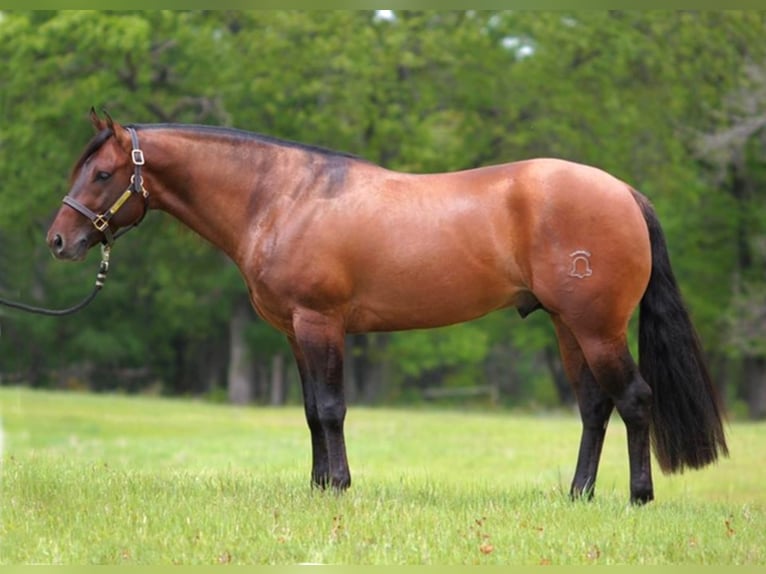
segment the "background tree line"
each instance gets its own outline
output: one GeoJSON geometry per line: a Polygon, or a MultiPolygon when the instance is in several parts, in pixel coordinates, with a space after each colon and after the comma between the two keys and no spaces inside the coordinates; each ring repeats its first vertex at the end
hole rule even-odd
{"type": "MultiPolygon", "coordinates": [[[[555,156],[596,165],[628,181],[652,199],[663,221],[676,271],[728,403],[755,417],[766,417],[766,227],[764,203],[766,176],[766,46],[763,12],[610,12],[152,11],[0,12],[0,292],[40,303],[65,306],[87,292],[95,273],[97,253],[82,265],[55,263],[48,254],[43,232],[67,190],[67,172],[92,133],[86,114],[91,105],[106,109],[121,122],[185,122],[227,125],[355,153],[392,169],[419,172],[454,170],[539,156],[555,156]]],[[[54,319],[0,310],[0,371],[3,383],[207,395],[238,401],[282,403],[299,399],[295,370],[285,341],[250,311],[243,282],[228,259],[163,214],[152,212],[140,228],[117,243],[108,285],[93,305],[76,316],[54,319]]],[[[571,402],[548,319],[540,312],[523,321],[510,309],[470,323],[431,331],[348,336],[347,385],[351,400],[367,402],[441,399],[551,405],[571,402]]]]}

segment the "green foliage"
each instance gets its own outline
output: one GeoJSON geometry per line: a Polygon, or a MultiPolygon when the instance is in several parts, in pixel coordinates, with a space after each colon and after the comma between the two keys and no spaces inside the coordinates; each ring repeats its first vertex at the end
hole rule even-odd
{"type": "Polygon", "coordinates": [[[388,350],[395,359],[399,369],[405,376],[416,377],[426,371],[442,368],[450,369],[459,366],[479,364],[486,356],[488,351],[488,336],[477,325],[469,323],[430,332],[422,331],[394,335],[388,350]]]}
{"type": "MultiPolygon", "coordinates": [[[[742,267],[743,244],[757,254],[766,221],[762,192],[765,175],[760,135],[752,134],[741,163],[752,191],[744,198],[722,191],[721,166],[698,150],[701,136],[730,126],[759,92],[757,76],[747,71],[764,60],[763,21],[759,12],[556,11],[396,11],[394,19],[380,19],[371,11],[53,11],[45,12],[4,12],[0,24],[0,157],[3,206],[0,213],[2,291],[57,306],[77,299],[91,282],[96,256],[80,267],[52,263],[42,242],[45,227],[67,188],[67,173],[92,131],[85,117],[92,104],[124,122],[172,121],[223,124],[353,152],[391,168],[416,172],[460,169],[539,156],[558,156],[594,164],[618,175],[651,197],[663,221],[677,274],[706,345],[713,355],[741,356],[741,343],[761,354],[763,330],[759,324],[754,340],[744,343],[736,322],[721,317],[729,306],[742,313],[742,294],[763,292],[763,264],[742,267]]],[[[112,277],[92,309],[62,322],[3,313],[2,371],[43,384],[55,370],[84,360],[114,369],[145,367],[170,390],[187,391],[206,386],[201,372],[212,356],[225,358],[232,303],[247,294],[230,261],[162,215],[151,214],[143,225],[116,245],[112,277]]],[[[515,321],[504,311],[468,325],[429,332],[394,335],[378,359],[389,362],[389,379],[400,382],[442,372],[438,384],[478,385],[497,364],[497,350],[527,358],[509,366],[511,379],[530,381],[527,395],[549,376],[544,357],[556,344],[546,320],[515,321]]],[[[260,320],[246,334],[260,361],[287,350],[281,336],[260,320]]]]}

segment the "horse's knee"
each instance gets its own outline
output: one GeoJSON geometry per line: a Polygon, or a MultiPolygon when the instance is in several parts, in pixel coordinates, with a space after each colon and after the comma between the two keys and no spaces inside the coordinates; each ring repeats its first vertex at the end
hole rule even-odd
{"type": "Polygon", "coordinates": [[[317,410],[317,417],[323,429],[328,430],[342,430],[347,410],[346,404],[341,391],[336,390],[329,397],[325,397],[319,402],[317,410]]]}

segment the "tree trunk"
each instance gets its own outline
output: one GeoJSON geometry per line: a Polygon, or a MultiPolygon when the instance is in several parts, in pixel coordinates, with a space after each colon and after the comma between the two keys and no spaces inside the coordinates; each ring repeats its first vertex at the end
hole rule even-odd
{"type": "Polygon", "coordinates": [[[544,357],[553,381],[561,404],[565,406],[572,406],[575,402],[575,398],[573,389],[564,371],[563,365],[557,347],[548,344],[543,351],[544,357]]]}
{"type": "Polygon", "coordinates": [[[373,334],[356,334],[347,336],[345,344],[344,383],[348,403],[357,403],[372,404],[378,399],[387,378],[387,366],[385,356],[385,351],[388,341],[388,333],[375,333],[373,334]]]}
{"type": "Polygon", "coordinates": [[[344,388],[346,399],[349,403],[356,403],[360,394],[363,385],[362,380],[365,360],[362,357],[366,352],[367,343],[366,338],[367,334],[352,334],[346,336],[344,344],[344,388]]]}
{"type": "Polygon", "coordinates": [[[200,392],[207,393],[214,389],[219,388],[226,382],[229,348],[227,342],[224,337],[219,337],[214,344],[212,341],[205,345],[205,350],[197,367],[200,373],[200,392]]]}
{"type": "Polygon", "coordinates": [[[228,395],[230,403],[241,405],[248,404],[253,399],[253,385],[255,374],[255,367],[245,336],[246,329],[251,320],[251,309],[249,303],[243,299],[235,304],[229,324],[229,339],[230,343],[229,358],[229,365],[227,381],[228,395]]]}
{"type": "Polygon", "coordinates": [[[270,404],[274,406],[284,405],[286,398],[285,360],[283,353],[277,353],[272,358],[271,378],[270,389],[270,404]]]}
{"type": "Polygon", "coordinates": [[[766,418],[766,358],[760,357],[745,357],[743,360],[743,372],[745,396],[748,408],[748,414],[751,419],[758,420],[766,418]]]}

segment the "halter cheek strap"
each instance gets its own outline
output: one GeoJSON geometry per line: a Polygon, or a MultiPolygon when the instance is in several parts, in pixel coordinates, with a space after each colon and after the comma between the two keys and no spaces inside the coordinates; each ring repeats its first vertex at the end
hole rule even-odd
{"type": "Polygon", "coordinates": [[[130,155],[135,170],[131,177],[129,186],[122,194],[107,210],[99,215],[86,206],[68,195],[63,198],[63,203],[74,209],[90,220],[96,230],[104,234],[104,244],[111,246],[117,238],[139,224],[145,216],[148,210],[148,199],[149,195],[143,184],[142,167],[145,163],[144,155],[139,145],[137,131],[129,126],[127,130],[131,137],[132,147],[130,155]],[[131,226],[123,229],[116,234],[113,234],[109,225],[111,219],[122,207],[133,194],[142,196],[144,203],[144,209],[140,218],[131,226]]]}

